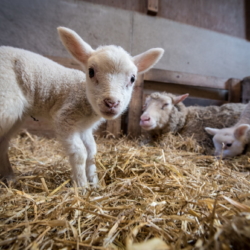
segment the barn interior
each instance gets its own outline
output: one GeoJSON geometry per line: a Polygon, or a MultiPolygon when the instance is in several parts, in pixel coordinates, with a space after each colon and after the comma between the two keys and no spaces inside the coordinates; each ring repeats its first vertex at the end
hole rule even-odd
{"type": "Polygon", "coordinates": [[[184,102],[186,106],[195,105],[205,106],[229,103],[247,103],[250,97],[250,5],[248,0],[129,0],[125,1],[117,0],[0,0],[0,44],[25,49],[42,55],[66,67],[83,70],[81,65],[71,57],[61,43],[56,30],[58,26],[65,26],[75,31],[95,49],[100,45],[113,44],[121,46],[131,54],[135,55],[154,47],[164,48],[164,55],[154,68],[138,77],[128,109],[121,117],[103,123],[95,132],[97,147],[96,162],[99,184],[96,188],[90,186],[84,190],[76,186],[71,177],[71,169],[67,156],[55,136],[54,128],[42,117],[31,118],[26,121],[25,128],[10,141],[9,157],[16,176],[14,181],[0,180],[0,249],[101,249],[105,250],[176,249],[250,249],[250,153],[227,159],[216,158],[212,155],[204,155],[203,150],[192,137],[184,138],[180,135],[164,134],[161,139],[152,143],[145,142],[146,134],[139,125],[143,104],[147,96],[154,92],[169,92],[175,94],[191,94],[184,102]]]}

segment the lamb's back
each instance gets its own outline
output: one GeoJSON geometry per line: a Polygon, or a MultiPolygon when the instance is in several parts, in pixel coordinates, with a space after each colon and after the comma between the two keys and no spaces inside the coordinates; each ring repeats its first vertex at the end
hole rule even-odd
{"type": "Polygon", "coordinates": [[[14,70],[17,76],[22,78],[24,86],[30,88],[39,86],[39,88],[44,87],[57,87],[61,88],[63,86],[70,88],[81,83],[85,82],[86,78],[84,73],[78,70],[67,68],[45,57],[35,53],[22,49],[5,46],[0,47],[1,63],[0,65],[5,65],[11,66],[12,70],[14,70]]]}
{"type": "Polygon", "coordinates": [[[179,132],[182,136],[187,137],[193,136],[198,142],[206,148],[213,148],[213,143],[210,135],[206,132],[204,128],[207,127],[219,128],[230,127],[234,125],[238,121],[240,116],[246,105],[239,103],[229,103],[221,106],[215,106],[199,107],[194,106],[188,107],[188,112],[186,122],[183,128],[179,132]]]}
{"type": "Polygon", "coordinates": [[[21,49],[6,46],[2,46],[0,49],[0,75],[1,75],[8,80],[4,82],[2,78],[1,85],[5,84],[5,88],[10,91],[21,89],[21,90],[28,100],[33,109],[42,111],[42,110],[50,108],[56,104],[60,106],[65,100],[70,98],[75,101],[79,100],[79,102],[84,101],[86,98],[85,82],[86,78],[84,73],[81,71],[67,68],[47,58],[35,53],[21,49]]]}

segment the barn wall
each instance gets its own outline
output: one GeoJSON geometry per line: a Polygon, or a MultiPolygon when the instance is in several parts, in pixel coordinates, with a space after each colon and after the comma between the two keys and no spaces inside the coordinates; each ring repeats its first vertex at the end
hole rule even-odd
{"type": "MultiPolygon", "coordinates": [[[[157,16],[160,17],[190,25],[215,31],[242,38],[246,38],[246,21],[248,21],[244,18],[249,16],[245,14],[245,6],[250,1],[246,0],[154,0],[154,2],[158,2],[158,9],[157,16]]],[[[135,11],[146,14],[149,0],[79,0],[81,1],[85,1],[123,9],[135,11]]]]}
{"type": "Polygon", "coordinates": [[[69,0],[1,0],[0,3],[0,45],[9,45],[23,48],[49,56],[56,56],[69,57],[69,55],[60,43],[56,31],[56,27],[61,26],[65,26],[73,29],[77,32],[88,42],[94,47],[103,44],[109,44],[111,43],[120,45],[133,54],[137,54],[152,47],[163,47],[166,51],[162,60],[157,64],[157,68],[228,78],[232,77],[237,78],[242,78],[250,74],[250,43],[245,40],[212,31],[173,21],[163,18],[149,16],[134,11],[130,11],[104,6],[83,1],[69,0]]]}

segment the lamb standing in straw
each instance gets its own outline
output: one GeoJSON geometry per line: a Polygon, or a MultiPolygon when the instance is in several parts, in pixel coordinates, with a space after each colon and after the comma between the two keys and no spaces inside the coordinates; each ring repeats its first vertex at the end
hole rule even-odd
{"type": "Polygon", "coordinates": [[[242,154],[246,145],[250,142],[250,136],[248,132],[250,131],[250,102],[249,102],[243,111],[238,122],[233,126],[228,128],[219,129],[206,127],[205,130],[211,135],[213,135],[213,141],[215,148],[215,155],[218,156],[222,156],[222,158],[229,157],[231,157],[242,154]]]}
{"type": "Polygon", "coordinates": [[[50,119],[54,126],[56,133],[66,150],[73,170],[73,178],[79,186],[85,187],[88,181],[94,184],[98,182],[94,160],[96,152],[96,146],[92,132],[104,119],[113,119],[118,117],[127,107],[130,101],[134,83],[138,73],[143,73],[156,64],[163,54],[164,50],[159,48],[149,50],[132,58],[123,48],[112,45],[99,47],[95,51],[73,31],[59,26],[58,31],[63,44],[67,49],[82,65],[86,74],[80,71],[66,68],[48,59],[34,53],[10,47],[0,47],[0,173],[1,177],[13,178],[13,171],[10,164],[7,152],[10,138],[22,125],[25,118],[30,117],[42,116],[50,119]]]}
{"type": "Polygon", "coordinates": [[[221,128],[233,125],[237,120],[246,105],[242,104],[234,104],[236,103],[225,104],[221,106],[207,106],[209,107],[193,106],[187,107],[181,102],[187,98],[189,94],[177,96],[172,94],[163,92],[164,93],[153,93],[146,98],[143,115],[141,115],[140,126],[145,130],[150,131],[150,135],[161,134],[171,132],[175,134],[179,134],[183,137],[193,137],[204,149],[205,153],[209,154],[212,153],[213,143],[211,137],[205,132],[204,127],[212,127],[221,128]]]}

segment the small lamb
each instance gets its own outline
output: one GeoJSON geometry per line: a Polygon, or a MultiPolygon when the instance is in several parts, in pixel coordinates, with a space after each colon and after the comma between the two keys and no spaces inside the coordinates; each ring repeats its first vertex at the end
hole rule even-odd
{"type": "Polygon", "coordinates": [[[86,187],[89,182],[96,186],[98,181],[94,157],[96,153],[96,146],[92,132],[104,119],[115,119],[124,112],[130,101],[134,83],[137,75],[145,72],[158,62],[163,54],[164,50],[160,48],[155,48],[133,57],[120,47],[112,45],[98,47],[95,51],[72,30],[59,26],[58,31],[62,42],[67,49],[82,65],[86,74],[77,70],[66,68],[40,55],[20,49],[4,46],[0,48],[0,166],[0,175],[8,179],[14,177],[7,153],[10,138],[20,128],[27,117],[44,117],[50,120],[54,126],[58,138],[65,148],[72,166],[73,178],[79,187],[86,187]]]}
{"type": "Polygon", "coordinates": [[[245,106],[244,104],[225,104],[221,106],[207,106],[209,107],[193,106],[187,107],[181,102],[184,100],[190,95],[186,94],[178,96],[168,93],[159,93],[155,92],[147,97],[145,103],[143,110],[144,111],[140,118],[140,126],[145,130],[150,131],[150,135],[161,134],[171,132],[175,134],[179,133],[182,136],[187,138],[192,136],[204,149],[205,153],[210,154],[213,147],[212,141],[209,135],[204,131],[204,127],[210,126],[220,128],[233,125],[239,117],[245,106]]]}
{"type": "Polygon", "coordinates": [[[249,102],[243,111],[238,122],[233,126],[228,128],[219,129],[206,127],[205,130],[211,135],[213,135],[213,141],[215,148],[215,156],[220,156],[223,158],[236,156],[242,154],[246,145],[250,142],[249,134],[248,133],[250,130],[250,102],[249,102]]]}

